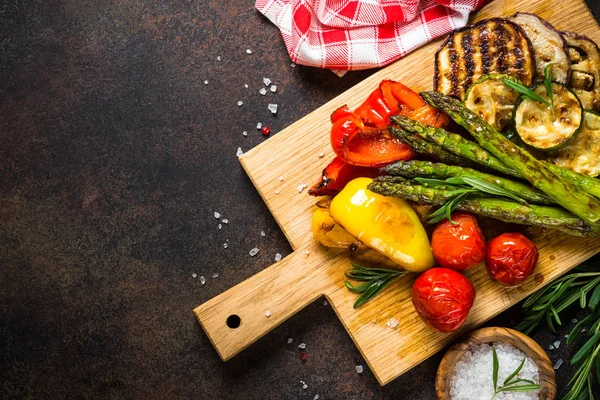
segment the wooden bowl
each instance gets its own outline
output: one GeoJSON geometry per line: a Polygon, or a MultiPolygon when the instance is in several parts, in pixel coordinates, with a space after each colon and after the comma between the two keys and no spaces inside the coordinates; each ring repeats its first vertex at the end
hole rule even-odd
{"type": "Polygon", "coordinates": [[[444,356],[438,368],[436,379],[436,394],[438,399],[443,400],[450,400],[450,381],[456,364],[466,351],[473,347],[482,344],[496,342],[502,342],[512,345],[520,350],[533,360],[538,367],[540,383],[539,399],[548,400],[554,400],[556,397],[556,389],[555,372],[550,359],[544,350],[533,340],[526,335],[513,329],[498,327],[487,327],[472,332],[462,341],[451,346],[444,356]]]}

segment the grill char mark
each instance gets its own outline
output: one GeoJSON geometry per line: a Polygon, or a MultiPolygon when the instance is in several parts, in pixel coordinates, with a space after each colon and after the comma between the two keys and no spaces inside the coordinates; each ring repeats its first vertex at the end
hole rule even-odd
{"type": "Polygon", "coordinates": [[[462,89],[461,91],[463,95],[473,82],[475,73],[475,65],[473,55],[476,51],[476,47],[473,44],[473,39],[472,34],[475,34],[474,30],[471,30],[464,33],[462,37],[461,44],[463,51],[464,67],[465,75],[463,80],[462,89]]]}

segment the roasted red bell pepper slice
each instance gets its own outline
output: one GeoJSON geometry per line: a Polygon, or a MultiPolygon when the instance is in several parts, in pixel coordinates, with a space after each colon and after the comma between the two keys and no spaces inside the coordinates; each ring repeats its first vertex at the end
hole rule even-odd
{"type": "Polygon", "coordinates": [[[350,181],[358,177],[366,177],[373,178],[382,174],[378,168],[360,167],[348,164],[339,157],[335,157],[332,161],[323,171],[320,181],[311,187],[308,192],[311,195],[315,196],[334,195],[341,191],[346,185],[350,181]]]}
{"type": "Polygon", "coordinates": [[[349,136],[344,146],[342,146],[336,154],[341,158],[352,165],[366,167],[378,167],[386,165],[398,160],[408,160],[414,157],[414,153],[411,147],[390,134],[387,129],[370,128],[366,127],[349,136]]]}
{"type": "Polygon", "coordinates": [[[345,118],[353,114],[349,107],[347,105],[343,105],[337,109],[331,114],[330,119],[332,124],[333,124],[342,118],[345,118]]]}
{"type": "Polygon", "coordinates": [[[366,125],[367,125],[379,128],[386,128],[390,123],[389,118],[393,113],[380,90],[376,88],[369,96],[354,112],[354,114],[360,117],[366,125]]]}

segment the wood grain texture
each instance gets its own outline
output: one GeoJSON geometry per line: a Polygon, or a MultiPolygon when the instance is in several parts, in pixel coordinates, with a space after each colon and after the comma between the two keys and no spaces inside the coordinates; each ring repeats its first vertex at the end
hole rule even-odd
{"type": "MultiPolygon", "coordinates": [[[[598,240],[577,238],[554,232],[540,234],[534,239],[540,253],[536,280],[532,279],[519,288],[505,289],[493,284],[482,265],[466,273],[477,289],[475,304],[463,328],[452,334],[441,334],[430,329],[418,318],[412,306],[410,293],[413,277],[406,277],[386,290],[376,299],[356,311],[351,307],[357,297],[344,288],[344,271],[350,266],[347,258],[340,251],[328,250],[314,242],[310,230],[310,222],[316,199],[296,190],[301,183],[312,184],[333,155],[329,143],[330,113],[342,104],[357,107],[382,79],[395,79],[418,90],[431,90],[433,74],[433,56],[439,45],[439,40],[416,51],[377,73],[290,126],[239,159],[296,252],[285,259],[196,308],[194,313],[220,355],[226,361],[321,295],[325,295],[381,384],[385,384],[443,348],[459,335],[473,329],[598,252],[598,240]],[[227,316],[237,314],[243,320],[239,328],[233,330],[226,325],[227,316]],[[397,330],[389,329],[385,324],[392,316],[401,322],[397,330]],[[264,315],[268,308],[272,316],[264,315]]],[[[551,22],[557,29],[574,31],[600,42],[600,29],[582,0],[570,1],[568,13],[561,1],[507,1],[495,0],[479,12],[473,20],[510,15],[518,10],[535,13],[551,22]]]]}
{"type": "Polygon", "coordinates": [[[462,341],[453,345],[445,354],[439,366],[436,378],[436,395],[439,400],[446,400],[450,399],[450,380],[453,374],[456,363],[461,359],[465,352],[478,345],[499,342],[509,344],[519,349],[528,357],[532,359],[538,368],[540,385],[539,398],[546,400],[555,400],[557,388],[554,369],[550,359],[546,352],[533,340],[526,335],[512,329],[497,327],[489,327],[476,330],[471,333],[462,341]]]}

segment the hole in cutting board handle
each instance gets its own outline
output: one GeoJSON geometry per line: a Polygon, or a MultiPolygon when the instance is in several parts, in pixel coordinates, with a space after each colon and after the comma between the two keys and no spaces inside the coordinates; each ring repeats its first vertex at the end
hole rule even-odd
{"type": "Polygon", "coordinates": [[[241,320],[239,316],[234,314],[228,317],[226,321],[227,326],[232,329],[235,329],[239,327],[241,323],[241,320]]]}

